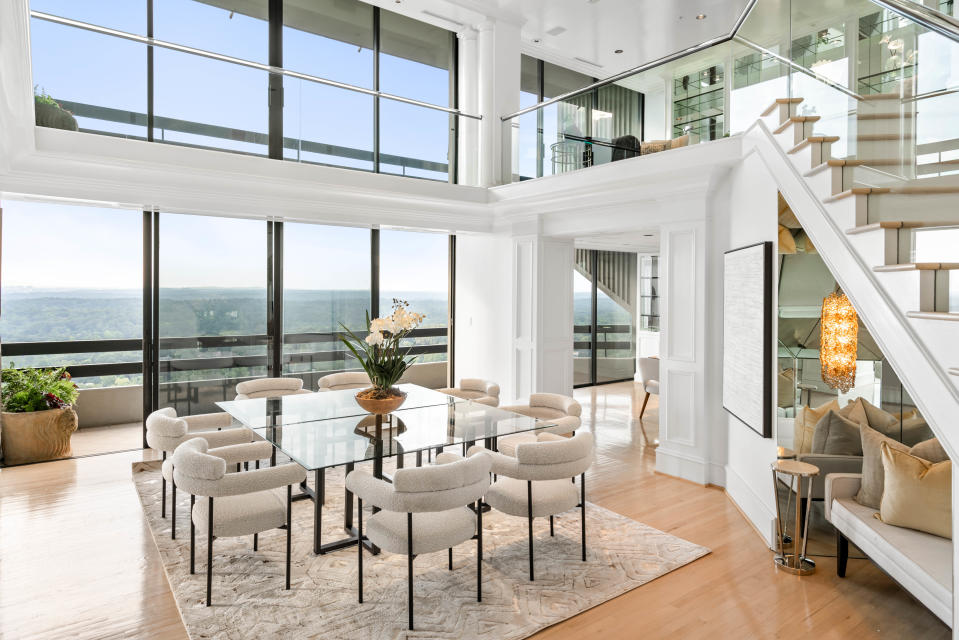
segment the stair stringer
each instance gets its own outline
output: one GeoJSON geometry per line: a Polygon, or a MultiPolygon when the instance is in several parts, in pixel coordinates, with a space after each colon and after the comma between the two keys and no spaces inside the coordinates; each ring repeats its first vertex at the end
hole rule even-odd
{"type": "Polygon", "coordinates": [[[840,229],[812,188],[780,146],[764,122],[758,120],[743,135],[743,157],[756,152],[777,183],[778,187],[823,259],[859,312],[871,334],[952,459],[959,460],[959,430],[949,428],[959,414],[959,391],[891,296],[878,280],[870,265],[865,262],[849,241],[845,231],[840,229]]]}

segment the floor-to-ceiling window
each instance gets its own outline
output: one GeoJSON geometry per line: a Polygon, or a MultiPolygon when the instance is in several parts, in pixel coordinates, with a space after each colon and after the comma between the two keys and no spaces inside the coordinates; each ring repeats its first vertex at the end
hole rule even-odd
{"type": "Polygon", "coordinates": [[[263,221],[162,213],[159,217],[159,251],[158,266],[159,407],[173,406],[181,416],[216,411],[215,401],[234,399],[235,385],[244,379],[266,376],[269,339],[267,328],[267,223],[263,221]]]}
{"type": "Polygon", "coordinates": [[[227,0],[214,3],[196,0],[133,0],[129,2],[73,3],[60,0],[32,0],[31,42],[38,125],[145,139],[161,142],[429,179],[456,182],[456,33],[356,0],[322,0],[308,4],[291,0],[227,0]]]}
{"type": "Polygon", "coordinates": [[[574,303],[574,387],[631,379],[635,371],[638,301],[638,267],[636,253],[577,249],[574,265],[573,295],[574,303]]]}
{"type": "MultiPolygon", "coordinates": [[[[3,368],[69,366],[81,393],[76,407],[81,419],[93,427],[101,424],[100,417],[108,408],[117,418],[114,422],[131,422],[139,419],[141,403],[142,365],[141,211],[46,202],[1,201],[3,230],[0,332],[3,339],[3,368]],[[96,393],[96,389],[112,389],[110,394],[96,393]]],[[[140,447],[140,430],[135,427],[116,431],[109,437],[91,441],[74,435],[73,442],[75,456],[140,447]]]]}

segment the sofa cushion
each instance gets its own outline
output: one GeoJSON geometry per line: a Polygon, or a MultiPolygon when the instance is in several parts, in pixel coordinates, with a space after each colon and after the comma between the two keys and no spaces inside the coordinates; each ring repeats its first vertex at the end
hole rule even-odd
{"type": "Polygon", "coordinates": [[[829,411],[817,424],[813,433],[812,453],[823,453],[841,455],[862,455],[862,445],[859,425],[844,418],[835,411],[829,411]]]}
{"type": "Polygon", "coordinates": [[[909,451],[909,447],[885,436],[867,425],[861,425],[861,441],[863,458],[862,465],[862,485],[855,499],[862,505],[875,509],[879,508],[883,492],[884,480],[884,474],[881,456],[880,445],[884,442],[894,449],[905,452],[909,451]]]}
{"type": "Polygon", "coordinates": [[[860,397],[847,404],[848,405],[838,412],[841,416],[858,424],[867,424],[872,428],[886,435],[897,435],[892,433],[897,421],[893,415],[874,405],[860,397]]]}
{"type": "MultiPolygon", "coordinates": [[[[214,537],[230,537],[250,535],[285,525],[286,519],[286,492],[279,489],[215,498],[213,507],[214,523],[214,537]]],[[[209,499],[198,498],[193,508],[193,522],[202,531],[206,531],[209,499]]]]}
{"type": "Polygon", "coordinates": [[[797,411],[794,423],[794,435],[793,448],[796,453],[811,453],[813,437],[816,425],[823,416],[830,410],[839,411],[839,404],[837,398],[816,408],[806,406],[802,407],[797,411]]]}
{"type": "Polygon", "coordinates": [[[945,538],[909,529],[897,527],[887,524],[874,517],[877,511],[859,504],[850,498],[833,499],[829,521],[874,562],[948,625],[952,625],[952,542],[945,538]]]}
{"type": "Polygon", "coordinates": [[[888,524],[914,529],[947,538],[952,537],[951,488],[951,461],[932,463],[893,448],[887,443],[881,443],[880,447],[885,478],[880,510],[882,521],[888,524]]]}
{"type": "Polygon", "coordinates": [[[918,457],[933,463],[942,462],[950,459],[937,438],[931,438],[915,445],[908,451],[912,455],[918,457]]]}
{"type": "MultiPolygon", "coordinates": [[[[545,481],[534,481],[532,485],[533,506],[532,510],[534,518],[558,514],[576,507],[579,502],[579,488],[567,479],[545,481]]],[[[528,513],[528,497],[526,481],[501,476],[491,486],[484,500],[494,509],[513,516],[526,517],[528,513]]]]}
{"type": "MultiPolygon", "coordinates": [[[[457,545],[472,538],[476,530],[476,518],[473,512],[465,506],[444,511],[413,514],[413,554],[429,553],[446,549],[457,545]]],[[[391,553],[406,554],[408,550],[407,541],[407,531],[408,521],[407,514],[384,510],[370,516],[365,533],[374,544],[391,553]]]]}

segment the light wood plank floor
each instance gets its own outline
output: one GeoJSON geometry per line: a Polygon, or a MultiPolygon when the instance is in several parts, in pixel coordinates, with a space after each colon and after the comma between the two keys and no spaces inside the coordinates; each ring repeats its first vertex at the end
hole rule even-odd
{"type": "MultiPolygon", "coordinates": [[[[834,638],[946,638],[950,631],[867,560],[851,560],[845,580],[835,577],[835,560],[822,558],[815,576],[798,578],[775,572],[771,553],[722,491],[654,473],[655,451],[646,445],[637,419],[642,393],[631,382],[578,390],[576,396],[584,405],[584,423],[595,431],[598,446],[597,461],[588,477],[589,499],[610,509],[713,549],[709,556],[535,636],[538,640],[646,638],[792,638],[820,636],[834,638]]],[[[141,638],[181,640],[187,638],[130,478],[130,463],[150,453],[134,452],[55,462],[0,470],[0,638],[141,638]]],[[[644,421],[649,440],[657,438],[657,407],[652,399],[644,421]]]]}

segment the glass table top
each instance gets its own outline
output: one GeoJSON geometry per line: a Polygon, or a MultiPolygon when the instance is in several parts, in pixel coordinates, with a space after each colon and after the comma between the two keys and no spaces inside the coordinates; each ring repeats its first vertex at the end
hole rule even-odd
{"type": "MultiPolygon", "coordinates": [[[[370,415],[355,402],[355,395],[358,389],[289,395],[270,398],[261,398],[216,402],[218,406],[244,425],[253,429],[357,416],[365,416],[370,415]]],[[[407,398],[402,406],[403,410],[423,407],[464,403],[468,401],[413,384],[400,384],[399,388],[407,393],[407,398]]]]}
{"type": "Polygon", "coordinates": [[[379,440],[376,435],[375,416],[369,414],[335,418],[318,421],[289,423],[272,427],[254,428],[255,432],[306,469],[313,470],[369,460],[381,457],[464,443],[482,442],[486,438],[542,429],[553,425],[547,422],[469,401],[460,401],[437,405],[410,407],[405,406],[383,418],[379,440]]]}

